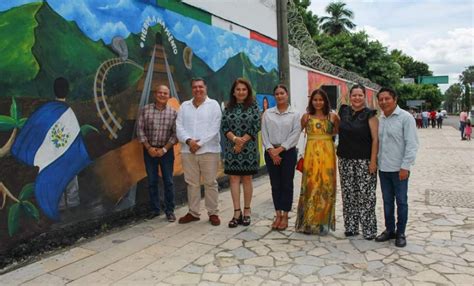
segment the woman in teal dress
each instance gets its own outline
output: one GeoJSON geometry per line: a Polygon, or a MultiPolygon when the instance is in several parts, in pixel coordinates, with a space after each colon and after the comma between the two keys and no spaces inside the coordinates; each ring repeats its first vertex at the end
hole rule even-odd
{"type": "Polygon", "coordinates": [[[257,136],[261,126],[260,112],[253,96],[251,84],[245,79],[239,78],[233,84],[230,93],[230,99],[224,111],[221,124],[221,128],[226,138],[224,145],[224,173],[229,176],[230,186],[234,209],[234,214],[228,225],[231,228],[236,227],[240,224],[246,226],[250,224],[251,200],[253,192],[252,175],[257,174],[258,168],[257,136]],[[240,203],[240,187],[241,183],[243,187],[244,199],[244,210],[242,214],[240,203]]]}

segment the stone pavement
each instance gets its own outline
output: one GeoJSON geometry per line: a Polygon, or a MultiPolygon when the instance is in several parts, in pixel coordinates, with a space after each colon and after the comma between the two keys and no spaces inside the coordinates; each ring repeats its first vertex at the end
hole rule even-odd
{"type": "MultiPolygon", "coordinates": [[[[407,234],[408,245],[404,248],[396,248],[392,242],[379,243],[364,240],[361,236],[345,239],[342,221],[340,194],[337,205],[337,231],[325,236],[306,235],[293,232],[294,212],[288,231],[271,231],[270,226],[274,213],[267,176],[256,179],[251,226],[229,229],[226,222],[232,217],[232,206],[229,191],[222,193],[220,199],[222,226],[214,227],[207,222],[207,216],[203,215],[201,221],[184,225],[169,223],[161,216],[79,244],[71,248],[6,274],[0,277],[0,285],[63,285],[158,285],[181,284],[218,285],[315,285],[474,285],[474,142],[460,141],[458,131],[451,127],[446,127],[442,130],[430,129],[419,130],[421,148],[410,180],[409,197],[410,206],[407,234]]],[[[380,232],[383,228],[382,200],[378,189],[377,210],[380,232]]],[[[186,213],[186,206],[177,210],[178,217],[186,213]]],[[[298,174],[295,183],[297,189],[301,178],[298,174]]]]}

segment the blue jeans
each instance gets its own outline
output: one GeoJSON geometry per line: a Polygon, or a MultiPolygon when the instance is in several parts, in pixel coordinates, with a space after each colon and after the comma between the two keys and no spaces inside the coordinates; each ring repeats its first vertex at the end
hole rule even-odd
{"type": "Polygon", "coordinates": [[[144,159],[146,171],[148,178],[149,197],[152,211],[159,215],[160,211],[160,203],[158,185],[158,166],[160,166],[164,188],[164,197],[165,213],[169,214],[174,212],[175,205],[174,200],[173,174],[174,154],[172,147],[168,152],[161,157],[151,157],[148,153],[148,151],[144,149],[144,159]]]}
{"type": "Polygon", "coordinates": [[[399,172],[387,172],[379,171],[379,175],[384,205],[385,226],[387,231],[399,234],[405,234],[405,232],[408,216],[408,201],[407,197],[408,187],[408,179],[400,181],[399,176],[399,172]],[[395,227],[395,215],[394,217],[395,209],[395,201],[396,199],[397,211],[397,217],[396,230],[395,227]]]}

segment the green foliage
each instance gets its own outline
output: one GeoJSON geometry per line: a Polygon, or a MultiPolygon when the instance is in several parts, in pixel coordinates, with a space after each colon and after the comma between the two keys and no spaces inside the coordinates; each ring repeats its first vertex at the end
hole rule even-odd
{"type": "Polygon", "coordinates": [[[352,34],[345,33],[334,36],[322,35],[317,39],[318,50],[322,57],[328,60],[332,63],[367,78],[376,83],[383,86],[393,86],[399,82],[401,71],[400,67],[387,52],[387,48],[377,41],[370,41],[368,35],[363,31],[352,34]]]}
{"type": "Polygon", "coordinates": [[[30,183],[26,185],[22,188],[22,189],[19,195],[18,199],[21,201],[29,199],[33,196],[34,192],[34,183],[30,183]]]}
{"type": "Polygon", "coordinates": [[[0,116],[0,132],[5,131],[9,131],[15,128],[16,127],[16,123],[14,119],[9,116],[1,115],[0,116]]]}
{"type": "Polygon", "coordinates": [[[11,238],[18,230],[19,226],[20,208],[20,203],[16,203],[12,205],[11,205],[9,209],[8,216],[8,232],[11,238]]]}
{"type": "Polygon", "coordinates": [[[5,86],[11,87],[15,86],[20,86],[34,79],[40,69],[39,65],[31,51],[35,41],[34,30],[38,25],[34,16],[41,6],[41,3],[24,4],[21,9],[14,8],[0,13],[0,38],[2,42],[0,46],[0,69],[2,72],[0,79],[0,85],[4,89],[5,86]]]}
{"type": "Polygon", "coordinates": [[[401,69],[401,76],[407,78],[414,78],[416,83],[418,76],[430,76],[434,74],[429,70],[429,66],[425,63],[414,60],[413,58],[405,54],[400,50],[395,49],[391,51],[391,55],[392,59],[400,65],[401,69]]]}
{"type": "Polygon", "coordinates": [[[453,110],[454,106],[458,103],[461,97],[462,93],[462,86],[460,83],[456,83],[452,85],[445,91],[444,97],[445,95],[445,107],[449,112],[453,112],[453,110]]]}
{"type": "Polygon", "coordinates": [[[22,201],[21,204],[22,209],[31,217],[35,219],[37,221],[39,221],[39,212],[38,210],[31,202],[27,201],[22,201]]]}
{"type": "Polygon", "coordinates": [[[395,89],[399,96],[398,103],[401,108],[408,108],[407,103],[406,105],[407,100],[425,100],[424,108],[432,109],[439,109],[442,99],[442,95],[440,91],[437,86],[433,85],[404,84],[398,84],[395,89]]]}
{"type": "Polygon", "coordinates": [[[464,87],[464,92],[462,105],[465,110],[471,110],[471,104],[472,106],[471,99],[471,91],[470,84],[465,84],[464,87]]]}
{"type": "Polygon", "coordinates": [[[464,85],[474,83],[474,65],[466,68],[459,77],[460,82],[464,84],[464,85]]]}
{"type": "Polygon", "coordinates": [[[15,97],[12,97],[12,102],[10,108],[10,117],[14,119],[16,123],[17,123],[19,115],[18,112],[19,111],[17,107],[17,103],[16,102],[15,97]]]}
{"type": "Polygon", "coordinates": [[[87,124],[80,126],[80,131],[82,136],[85,137],[88,133],[93,131],[99,133],[98,129],[92,126],[92,125],[87,124]]]}
{"type": "Polygon", "coordinates": [[[308,8],[311,4],[311,0],[293,0],[294,3],[298,10],[299,14],[300,14],[307,29],[312,38],[313,38],[318,35],[319,35],[320,31],[319,26],[319,21],[320,21],[317,15],[313,14],[312,11],[308,10],[308,8]]]}
{"type": "Polygon", "coordinates": [[[349,9],[345,8],[346,3],[339,1],[337,2],[333,2],[328,5],[325,10],[330,16],[325,16],[320,18],[321,26],[322,30],[327,34],[332,35],[337,35],[343,33],[347,33],[357,26],[350,20],[354,18],[353,12],[349,9]]]}

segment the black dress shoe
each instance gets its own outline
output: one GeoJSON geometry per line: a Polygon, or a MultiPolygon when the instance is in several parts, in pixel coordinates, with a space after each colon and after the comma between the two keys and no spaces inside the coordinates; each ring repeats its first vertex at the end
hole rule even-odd
{"type": "Polygon", "coordinates": [[[395,246],[400,247],[405,247],[406,245],[406,239],[404,234],[398,234],[395,241],[395,246]]]}
{"type": "Polygon", "coordinates": [[[359,233],[357,232],[347,231],[343,233],[346,235],[344,236],[349,237],[359,235],[359,233]]]}
{"type": "Polygon", "coordinates": [[[376,242],[382,242],[387,241],[391,239],[395,239],[396,238],[396,234],[394,232],[390,232],[386,230],[383,232],[378,236],[375,239],[376,242]]]}

